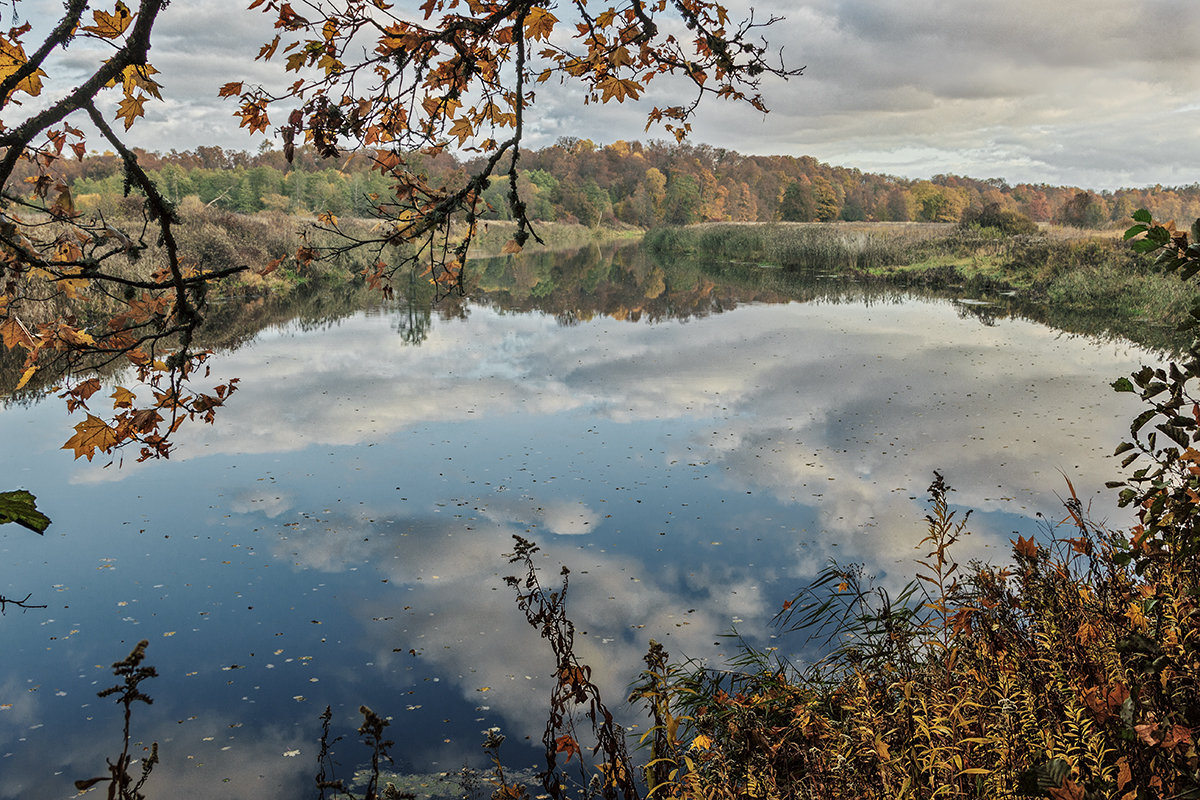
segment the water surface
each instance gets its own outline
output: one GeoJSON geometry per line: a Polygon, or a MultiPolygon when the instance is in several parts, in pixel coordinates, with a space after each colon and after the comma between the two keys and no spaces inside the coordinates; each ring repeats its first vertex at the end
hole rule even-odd
{"type": "MultiPolygon", "coordinates": [[[[622,311],[539,310],[483,295],[439,316],[377,308],[326,321],[276,324],[214,361],[214,372],[241,378],[241,387],[214,424],[183,428],[171,461],[145,464],[74,461],[60,446],[72,424],[56,401],[0,412],[0,437],[7,445],[2,488],[28,488],[54,522],[44,538],[7,525],[0,535],[2,593],[50,606],[0,617],[7,653],[0,671],[0,797],[69,797],[73,780],[100,774],[119,748],[120,709],[95,693],[113,683],[109,667],[143,637],[160,677],[144,685],[156,702],[135,712],[137,740],[159,742],[163,760],[146,786],[149,796],[297,797],[311,786],[321,710],[333,706],[335,732],[352,738],[362,702],[390,717],[399,767],[424,774],[482,762],[481,731],[496,725],[508,736],[505,754],[516,765],[532,764],[544,721],[551,653],[522,619],[504,579],[513,533],[538,541],[547,584],[566,563],[581,653],[616,706],[653,636],[677,658],[720,660],[734,647],[729,631],[796,653],[801,642],[772,638],[771,615],[830,559],[861,561],[885,582],[909,580],[932,472],[939,469],[955,488],[954,504],[975,510],[958,558],[1003,559],[1014,531],[1030,536],[1057,513],[1068,475],[1097,517],[1123,522],[1103,484],[1118,473],[1110,454],[1139,408],[1107,384],[1153,356],[1126,342],[1071,336],[1022,319],[997,319],[947,299],[815,294],[805,302],[735,301],[701,282],[657,290],[653,270],[643,270],[617,305],[622,311]],[[657,312],[688,297],[686,313],[657,312]]],[[[339,758],[349,773],[360,753],[344,745],[339,758]]],[[[541,280],[534,269],[523,277],[525,298],[541,280]]]]}

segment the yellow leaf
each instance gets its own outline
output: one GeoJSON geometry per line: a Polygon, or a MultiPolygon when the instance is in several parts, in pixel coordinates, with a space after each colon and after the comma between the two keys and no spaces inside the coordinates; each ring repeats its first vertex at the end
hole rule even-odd
{"type": "Polygon", "coordinates": [[[135,395],[128,388],[117,386],[110,398],[114,399],[113,409],[122,408],[131,408],[132,404],[135,399],[135,395]]]}
{"type": "Polygon", "coordinates": [[[534,6],[525,17],[525,32],[526,38],[537,40],[549,38],[558,19],[549,10],[534,6]]]}
{"type": "Polygon", "coordinates": [[[136,98],[128,95],[121,101],[118,108],[117,117],[124,119],[124,127],[128,131],[137,117],[144,116],[144,103],[148,98],[140,93],[136,98]]]}
{"type": "Polygon", "coordinates": [[[90,286],[90,280],[86,278],[68,278],[58,282],[69,299],[77,299],[79,295],[79,291],[90,286]]]}
{"type": "Polygon", "coordinates": [[[515,254],[521,252],[522,246],[514,240],[510,240],[504,247],[502,250],[502,254],[515,254]]]}
{"type": "Polygon", "coordinates": [[[460,147],[464,145],[467,140],[473,135],[473,130],[470,122],[464,117],[457,120],[450,130],[450,135],[458,138],[460,147]]]}
{"type": "Polygon", "coordinates": [[[25,369],[20,379],[15,388],[17,391],[26,385],[38,368],[35,364],[25,369]]]}
{"type": "Polygon", "coordinates": [[[112,14],[98,10],[93,11],[94,25],[84,26],[82,30],[101,38],[114,39],[123,34],[130,24],[134,16],[123,2],[118,0],[112,14]]]}
{"type": "Polygon", "coordinates": [[[689,749],[696,750],[694,749],[706,750],[710,749],[712,745],[712,738],[703,734],[698,734],[693,740],[689,749]]]}
{"type": "Polygon", "coordinates": [[[149,64],[131,64],[125,68],[122,74],[122,79],[126,95],[130,97],[135,89],[142,89],[158,100],[163,100],[160,91],[161,85],[149,77],[159,71],[149,64]]]}
{"type": "Polygon", "coordinates": [[[57,330],[56,334],[59,339],[67,344],[79,347],[87,347],[95,345],[95,340],[91,335],[63,323],[57,330]]]}
{"type": "Polygon", "coordinates": [[[19,346],[27,350],[32,350],[36,348],[36,341],[18,317],[13,314],[0,323],[0,339],[8,349],[13,349],[19,346]]]}
{"type": "MultiPolygon", "coordinates": [[[[27,61],[26,54],[19,43],[11,42],[0,33],[0,80],[4,80],[19,70],[27,61]]],[[[41,69],[37,69],[17,84],[13,91],[21,91],[33,96],[39,95],[42,88],[41,78],[47,74],[41,69]]]]}
{"type": "Polygon", "coordinates": [[[101,419],[89,414],[86,419],[75,426],[76,434],[67,441],[61,448],[74,450],[76,460],[80,457],[85,457],[90,461],[97,449],[108,453],[119,441],[116,431],[101,419]]]}

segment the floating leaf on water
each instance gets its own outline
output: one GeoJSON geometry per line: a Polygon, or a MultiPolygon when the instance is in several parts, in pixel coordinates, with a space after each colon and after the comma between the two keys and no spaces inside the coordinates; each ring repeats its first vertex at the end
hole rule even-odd
{"type": "Polygon", "coordinates": [[[25,490],[0,492],[0,525],[12,522],[42,535],[51,522],[47,516],[36,509],[35,496],[25,490]]]}

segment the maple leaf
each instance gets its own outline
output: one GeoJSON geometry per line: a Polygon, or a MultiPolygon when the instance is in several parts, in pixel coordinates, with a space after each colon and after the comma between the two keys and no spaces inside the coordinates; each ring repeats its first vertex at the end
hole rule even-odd
{"type": "Polygon", "coordinates": [[[450,130],[450,135],[458,138],[460,147],[464,145],[467,140],[473,135],[473,130],[470,122],[464,117],[457,120],[450,130]]]}
{"type": "Polygon", "coordinates": [[[623,102],[626,97],[637,100],[643,88],[638,82],[627,79],[621,79],[614,76],[609,76],[598,83],[598,88],[602,89],[602,103],[614,98],[619,102],[623,102]]]}
{"type": "Polygon", "coordinates": [[[77,347],[89,347],[95,345],[94,337],[87,333],[66,324],[61,324],[55,331],[56,337],[61,341],[69,345],[77,347]]]}
{"type": "Polygon", "coordinates": [[[540,40],[549,38],[558,19],[553,13],[546,9],[538,7],[532,7],[525,19],[525,34],[527,39],[540,40]]]}
{"type": "MultiPolygon", "coordinates": [[[[0,34],[0,80],[6,79],[24,66],[28,59],[23,49],[19,43],[11,42],[4,36],[0,34]]],[[[31,73],[18,83],[13,92],[21,91],[32,96],[40,94],[42,87],[41,78],[46,76],[45,72],[39,68],[31,73]]]]}
{"type": "Polygon", "coordinates": [[[577,742],[569,735],[564,734],[556,739],[555,742],[557,752],[563,752],[567,753],[566,763],[569,763],[573,755],[581,755],[581,749],[577,742]]]}
{"type": "Polygon", "coordinates": [[[256,59],[269,60],[272,58],[277,49],[280,42],[280,36],[276,35],[271,42],[265,44],[261,47],[256,59]]]}
{"type": "Polygon", "coordinates": [[[1017,540],[1014,544],[1014,550],[1016,554],[1032,559],[1037,557],[1037,547],[1034,538],[1026,539],[1019,535],[1017,540]]]}
{"type": "Polygon", "coordinates": [[[114,401],[113,405],[114,409],[121,408],[132,408],[132,404],[135,399],[135,395],[128,388],[117,386],[111,397],[114,401]]]}
{"type": "Polygon", "coordinates": [[[17,347],[21,347],[27,350],[36,350],[37,342],[20,320],[15,314],[10,314],[0,325],[0,339],[9,350],[17,347]]]}
{"type": "Polygon", "coordinates": [[[82,30],[101,38],[114,39],[123,34],[133,20],[133,15],[124,3],[118,0],[112,13],[94,9],[93,14],[94,25],[84,26],[82,30]]]}
{"type": "Polygon", "coordinates": [[[136,118],[144,115],[144,103],[148,98],[139,92],[136,98],[127,94],[123,100],[119,103],[117,117],[124,119],[124,124],[125,130],[129,130],[136,118]]]}
{"type": "Polygon", "coordinates": [[[133,429],[141,433],[149,433],[156,429],[158,424],[164,420],[155,408],[147,408],[137,412],[131,417],[130,422],[133,429]]]}
{"type": "Polygon", "coordinates": [[[159,100],[163,99],[160,92],[161,86],[149,76],[159,73],[151,64],[131,64],[122,71],[122,81],[126,95],[130,96],[135,89],[142,89],[152,96],[159,100]]]}
{"type": "Polygon", "coordinates": [[[71,390],[71,394],[76,396],[85,401],[101,389],[101,384],[98,378],[91,378],[79,384],[71,390]]]}
{"type": "Polygon", "coordinates": [[[118,443],[119,438],[115,430],[108,425],[104,420],[89,414],[85,420],[77,424],[74,428],[76,433],[60,448],[74,450],[76,459],[84,457],[91,461],[97,449],[107,453],[118,443]]]}

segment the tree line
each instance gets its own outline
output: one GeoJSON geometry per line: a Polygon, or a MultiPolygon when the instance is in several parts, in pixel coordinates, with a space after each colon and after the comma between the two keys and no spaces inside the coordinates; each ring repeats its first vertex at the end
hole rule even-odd
{"type": "MultiPolygon", "coordinates": [[[[977,218],[982,210],[1079,228],[1103,228],[1122,224],[1136,208],[1145,208],[1163,220],[1200,217],[1200,184],[1173,187],[1157,186],[1098,192],[1079,188],[944,175],[916,181],[826,164],[807,156],[752,156],[702,144],[618,141],[605,145],[569,136],[547,147],[523,153],[517,184],[530,220],[578,222],[589,226],[628,225],[645,228],[701,222],[860,221],[958,222],[977,218]]],[[[290,164],[282,151],[263,146],[256,154],[201,145],[194,150],[160,153],[137,151],[138,157],[165,196],[176,203],[193,194],[204,204],[244,213],[271,210],[303,214],[325,213],[372,216],[391,189],[389,179],[377,170],[371,152],[343,154],[333,159],[322,158],[314,147],[296,147],[290,164]]],[[[62,165],[83,208],[104,206],[105,199],[123,193],[122,159],[111,153],[89,155],[62,165]]],[[[412,160],[434,185],[452,185],[480,167],[445,152],[434,156],[413,155],[412,160]]],[[[508,179],[495,179],[483,192],[480,219],[510,219],[508,179]]]]}

